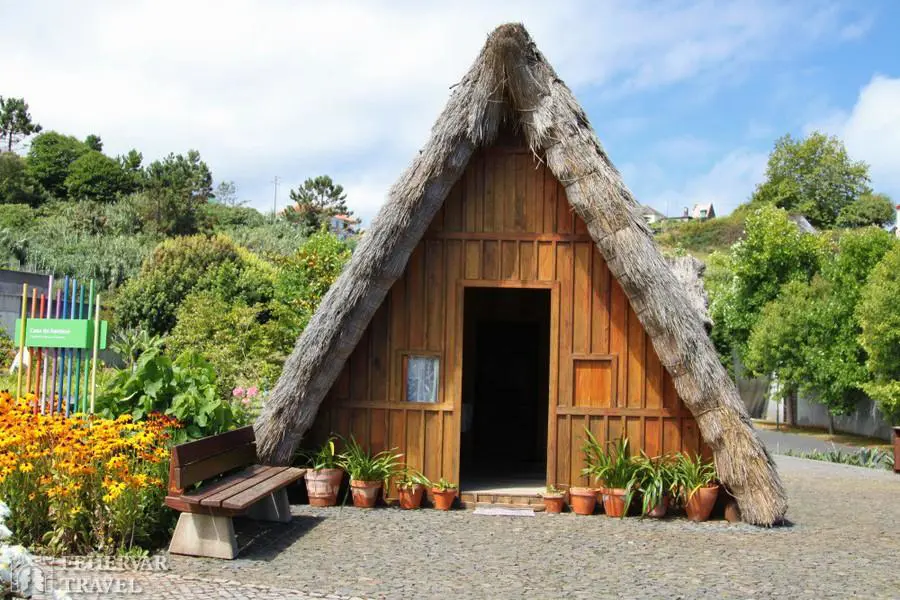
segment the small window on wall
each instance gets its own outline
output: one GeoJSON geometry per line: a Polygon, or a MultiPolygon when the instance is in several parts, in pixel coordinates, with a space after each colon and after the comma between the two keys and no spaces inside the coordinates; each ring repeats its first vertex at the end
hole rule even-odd
{"type": "Polygon", "coordinates": [[[409,402],[438,403],[439,357],[435,356],[407,355],[404,357],[405,387],[405,394],[404,401],[409,402]]]}

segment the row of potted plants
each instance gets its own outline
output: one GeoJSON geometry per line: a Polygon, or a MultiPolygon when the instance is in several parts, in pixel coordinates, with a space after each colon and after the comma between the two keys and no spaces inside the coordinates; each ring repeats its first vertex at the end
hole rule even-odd
{"type": "Polygon", "coordinates": [[[353,505],[362,508],[373,508],[391,480],[396,482],[399,492],[399,503],[402,509],[415,509],[420,508],[425,489],[431,488],[435,508],[449,511],[457,494],[457,486],[442,478],[436,482],[431,481],[422,473],[402,463],[403,455],[391,450],[372,454],[366,451],[352,436],[343,452],[336,453],[335,438],[330,438],[316,451],[304,454],[309,468],[305,479],[309,503],[314,506],[334,506],[337,502],[339,491],[345,471],[350,477],[350,489],[353,505]]]}
{"type": "MultiPolygon", "coordinates": [[[[639,500],[641,515],[656,518],[665,516],[671,504],[683,506],[689,520],[704,521],[708,519],[716,502],[720,488],[714,464],[701,458],[681,453],[650,458],[643,451],[637,456],[630,456],[628,438],[621,438],[603,445],[599,443],[590,431],[586,431],[584,447],[585,465],[581,473],[598,483],[598,487],[573,487],[568,490],[572,511],[577,514],[588,515],[593,513],[598,499],[602,501],[604,512],[610,517],[623,517],[628,514],[635,501],[639,500]]],[[[547,512],[559,512],[563,509],[566,493],[551,486],[543,496],[547,512]]]]}

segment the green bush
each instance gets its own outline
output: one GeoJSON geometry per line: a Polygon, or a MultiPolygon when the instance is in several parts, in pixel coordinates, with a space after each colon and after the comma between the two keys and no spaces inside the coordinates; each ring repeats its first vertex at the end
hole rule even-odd
{"type": "Polygon", "coordinates": [[[0,204],[23,204],[35,206],[46,200],[46,193],[28,169],[25,161],[13,152],[0,153],[0,204]]]}
{"type": "Polygon", "coordinates": [[[275,314],[288,330],[291,337],[296,337],[306,326],[326,292],[340,273],[350,256],[350,250],[346,243],[324,229],[309,237],[295,254],[275,260],[280,270],[275,285],[275,314]]]}
{"type": "Polygon", "coordinates": [[[98,397],[97,412],[106,417],[113,418],[128,413],[136,421],[146,418],[150,413],[157,412],[176,418],[184,424],[183,432],[188,438],[195,439],[228,431],[235,423],[235,412],[231,404],[218,393],[215,368],[196,352],[185,352],[173,360],[156,350],[150,350],[141,356],[133,369],[120,370],[98,397]]]}
{"type": "Polygon", "coordinates": [[[272,385],[277,378],[286,353],[293,340],[286,337],[284,331],[277,322],[265,319],[269,308],[264,304],[249,306],[243,303],[230,304],[223,298],[210,291],[201,291],[190,294],[178,309],[176,324],[166,341],[169,352],[177,354],[189,351],[197,352],[211,363],[217,374],[219,394],[226,397],[236,385],[250,385],[266,388],[272,385]]]}
{"type": "Polygon", "coordinates": [[[663,231],[658,235],[657,240],[662,247],[669,248],[681,248],[694,254],[702,256],[717,250],[727,250],[743,236],[745,219],[743,214],[704,220],[694,220],[663,225],[663,231]]]}
{"type": "Polygon", "coordinates": [[[119,162],[95,150],[91,150],[78,157],[69,167],[68,174],[65,180],[65,185],[69,199],[82,200],[91,200],[101,202],[114,202],[120,194],[128,192],[132,184],[131,180],[119,162]]]}
{"type": "Polygon", "coordinates": [[[52,195],[58,199],[65,199],[67,191],[65,181],[69,173],[69,168],[80,156],[89,151],[88,147],[78,139],[52,131],[48,131],[37,136],[32,139],[27,157],[28,169],[32,176],[52,195]]]}
{"type": "Polygon", "coordinates": [[[209,237],[199,235],[166,240],[158,245],[151,255],[144,263],[138,276],[130,280],[123,288],[117,300],[117,315],[120,325],[141,327],[153,334],[165,334],[175,326],[177,308],[210,270],[218,269],[225,263],[240,264],[241,256],[236,245],[227,237],[219,235],[209,237]]]}

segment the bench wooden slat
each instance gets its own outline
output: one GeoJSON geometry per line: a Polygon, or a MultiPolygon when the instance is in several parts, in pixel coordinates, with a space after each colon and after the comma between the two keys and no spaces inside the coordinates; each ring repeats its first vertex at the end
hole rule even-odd
{"type": "Polygon", "coordinates": [[[254,431],[252,425],[231,431],[178,445],[173,448],[172,457],[174,464],[183,467],[195,462],[203,460],[230,450],[236,447],[254,443],[255,439],[254,431]]]}
{"type": "Polygon", "coordinates": [[[291,468],[285,468],[282,472],[240,493],[225,500],[222,504],[223,508],[235,510],[243,510],[269,494],[290,484],[302,478],[305,473],[305,469],[291,468]]]}
{"type": "Polygon", "coordinates": [[[272,468],[264,465],[251,465],[250,467],[226,476],[219,480],[203,484],[199,489],[180,495],[185,501],[193,503],[200,504],[202,500],[212,495],[219,493],[256,475],[272,468]]]}
{"type": "Polygon", "coordinates": [[[257,461],[255,444],[251,443],[235,447],[206,459],[202,459],[187,465],[174,468],[175,488],[184,489],[193,484],[242,466],[252,465],[257,461]]]}
{"type": "Polygon", "coordinates": [[[284,471],[286,467],[267,467],[265,471],[259,472],[238,482],[233,485],[214,494],[207,496],[201,500],[200,504],[209,507],[217,507],[222,506],[224,501],[246,490],[275,476],[284,471]]]}

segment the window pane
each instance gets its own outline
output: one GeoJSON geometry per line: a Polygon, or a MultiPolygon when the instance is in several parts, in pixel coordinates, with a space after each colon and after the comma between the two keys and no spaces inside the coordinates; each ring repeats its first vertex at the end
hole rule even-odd
{"type": "Polygon", "coordinates": [[[438,357],[408,356],[407,364],[406,402],[418,402],[437,403],[437,397],[439,362],[438,357]]]}

